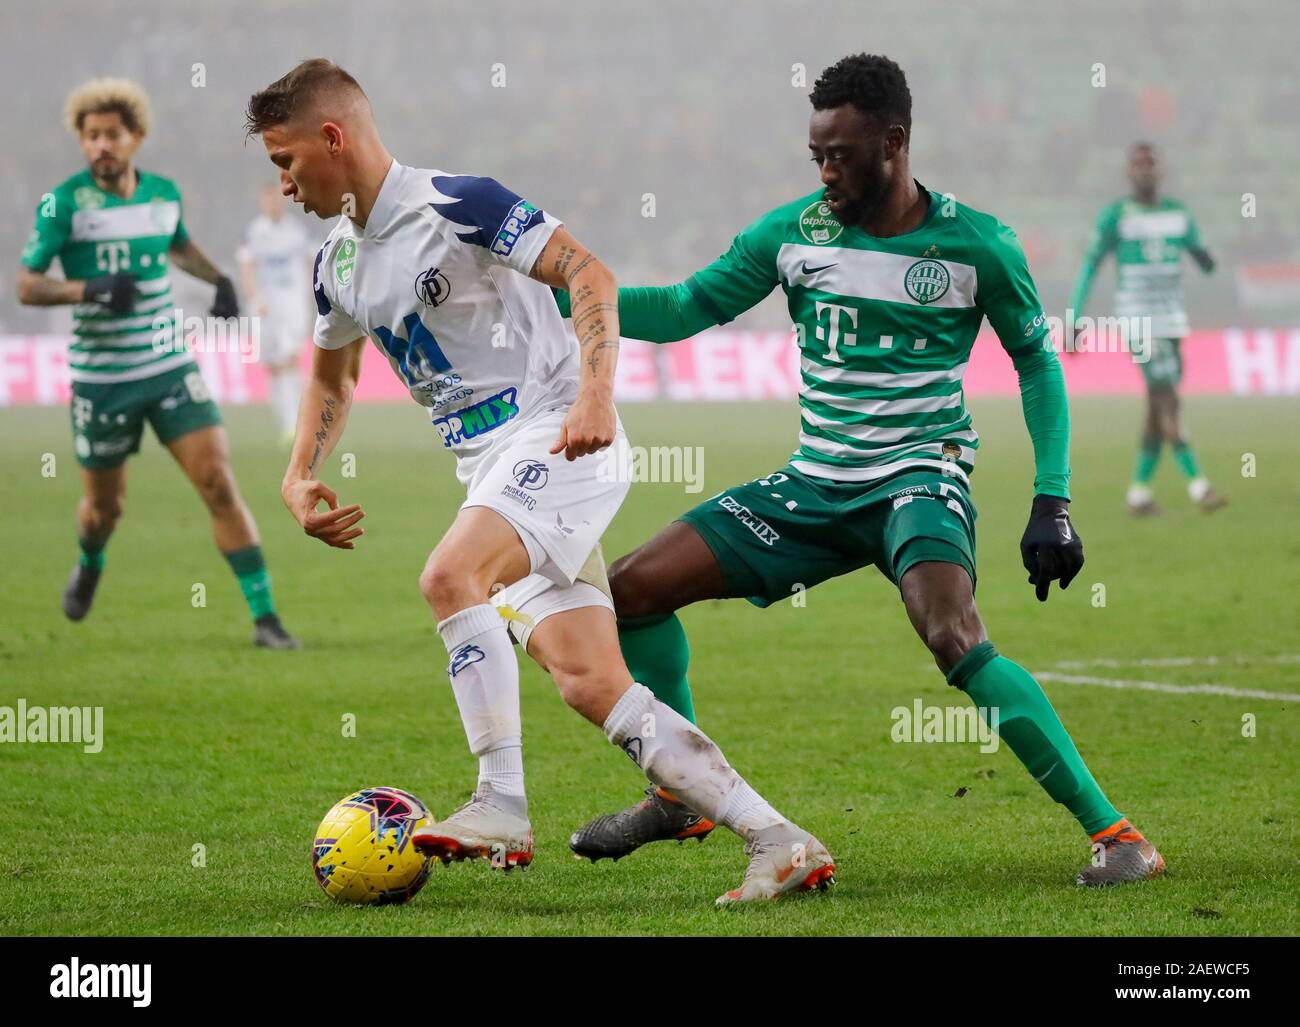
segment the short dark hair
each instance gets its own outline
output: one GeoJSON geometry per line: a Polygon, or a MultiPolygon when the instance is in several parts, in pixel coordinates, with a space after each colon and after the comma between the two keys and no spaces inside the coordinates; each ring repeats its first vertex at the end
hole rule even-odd
{"type": "Polygon", "coordinates": [[[825,69],[815,83],[810,98],[814,110],[826,110],[849,104],[862,113],[892,123],[901,124],[911,138],[911,96],[904,73],[898,64],[885,56],[861,53],[847,56],[825,69]]]}
{"type": "Polygon", "coordinates": [[[365,95],[356,79],[332,61],[325,58],[313,58],[303,61],[282,77],[250,97],[246,112],[246,128],[248,136],[259,135],[268,128],[286,123],[305,110],[320,92],[341,87],[353,89],[365,95]]]}

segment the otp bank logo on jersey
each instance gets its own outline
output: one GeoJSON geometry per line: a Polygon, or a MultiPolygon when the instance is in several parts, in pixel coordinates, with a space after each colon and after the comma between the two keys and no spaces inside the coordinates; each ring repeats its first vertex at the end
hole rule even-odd
{"type": "Polygon", "coordinates": [[[517,416],[519,409],[516,402],[517,391],[515,387],[509,387],[496,394],[445,416],[433,418],[432,423],[447,448],[475,438],[496,428],[517,416]]]}
{"type": "Polygon", "coordinates": [[[491,251],[504,257],[510,253],[520,237],[534,223],[534,219],[541,213],[538,208],[524,200],[520,200],[512,209],[500,227],[491,246],[491,251]]]}
{"type": "Polygon", "coordinates": [[[524,460],[518,462],[514,467],[512,474],[513,479],[519,487],[532,491],[541,490],[547,484],[549,472],[546,464],[540,461],[532,460],[524,460]]]}

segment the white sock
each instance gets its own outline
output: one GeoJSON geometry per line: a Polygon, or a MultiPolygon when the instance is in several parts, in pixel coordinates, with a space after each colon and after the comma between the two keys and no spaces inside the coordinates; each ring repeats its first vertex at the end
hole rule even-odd
{"type": "Polygon", "coordinates": [[[521,744],[504,745],[487,751],[479,755],[479,777],[478,782],[480,790],[485,786],[494,793],[518,797],[525,797],[522,751],[521,744]]]}
{"type": "Polygon", "coordinates": [[[606,736],[628,754],[652,782],[675,795],[695,811],[749,840],[758,831],[787,821],[730,767],[718,746],[685,718],[655,698],[649,688],[635,682],[618,700],[603,726],[606,736]]]}
{"type": "Polygon", "coordinates": [[[1211,486],[1207,478],[1200,476],[1189,481],[1188,486],[1188,493],[1191,500],[1199,503],[1209,491],[1211,486]]]}
{"type": "Polygon", "coordinates": [[[439,623],[438,629],[451,659],[448,670],[470,751],[481,759],[479,782],[502,794],[524,797],[518,664],[513,644],[502,619],[494,606],[486,603],[464,609],[439,623]]]}
{"type": "Polygon", "coordinates": [[[1138,506],[1143,505],[1151,501],[1153,497],[1153,492],[1149,487],[1143,484],[1134,483],[1129,485],[1126,495],[1126,501],[1129,506],[1138,506]]]}
{"type": "Polygon", "coordinates": [[[300,384],[298,372],[294,369],[273,372],[270,379],[270,398],[274,415],[282,433],[289,434],[295,432],[300,399],[300,384]]]}

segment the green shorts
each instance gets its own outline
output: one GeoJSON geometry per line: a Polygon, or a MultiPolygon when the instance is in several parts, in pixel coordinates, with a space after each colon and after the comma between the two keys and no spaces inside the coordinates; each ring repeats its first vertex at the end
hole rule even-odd
{"type": "Polygon", "coordinates": [[[1148,389],[1165,388],[1175,388],[1181,381],[1183,369],[1180,338],[1153,338],[1148,359],[1137,364],[1143,373],[1148,389]]]}
{"type": "Polygon", "coordinates": [[[190,363],[145,379],[112,383],[72,382],[71,414],[75,454],[80,465],[87,469],[110,469],[121,465],[129,455],[139,451],[144,422],[148,420],[160,442],[165,445],[185,434],[207,427],[222,424],[220,414],[207,389],[197,365],[190,363]]]}
{"type": "Polygon", "coordinates": [[[975,509],[966,488],[955,478],[928,469],[902,473],[883,482],[853,483],[810,477],[788,465],[779,472],[726,490],[689,511],[681,517],[704,538],[721,566],[728,593],[764,607],[828,579],[873,564],[896,585],[911,566],[926,560],[962,565],[975,583],[975,509]]]}

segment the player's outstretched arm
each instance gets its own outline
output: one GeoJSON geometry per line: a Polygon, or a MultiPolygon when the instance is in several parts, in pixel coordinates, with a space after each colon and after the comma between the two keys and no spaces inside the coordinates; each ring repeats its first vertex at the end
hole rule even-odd
{"type": "MultiPolygon", "coordinates": [[[[658,287],[622,287],[617,290],[619,315],[622,333],[627,337],[658,343],[672,342],[691,337],[721,322],[701,305],[693,295],[686,281],[675,285],[658,287]]],[[[571,297],[567,291],[555,290],[556,300],[562,317],[571,317],[571,297]]]]}
{"type": "Polygon", "coordinates": [[[170,248],[172,263],[183,271],[216,287],[213,305],[210,312],[213,317],[237,317],[239,313],[238,302],[233,282],[217,268],[187,235],[182,239],[173,242],[170,248]]]}
{"type": "Polygon", "coordinates": [[[572,298],[572,317],[581,352],[579,391],[577,399],[566,415],[560,434],[550,451],[553,455],[563,451],[569,461],[605,448],[613,442],[617,429],[617,420],[613,399],[614,376],[620,337],[617,282],[611,272],[563,227],[556,229],[537,258],[531,273],[533,277],[554,288],[564,288],[572,298]]]}
{"type": "MultiPolygon", "coordinates": [[[[778,284],[775,255],[780,241],[779,222],[766,217],[749,226],[736,236],[729,250],[712,263],[678,284],[669,286],[619,288],[618,309],[622,333],[627,337],[659,343],[676,341],[691,337],[711,327],[729,322],[764,299],[778,284]]],[[[557,291],[556,298],[562,316],[570,316],[570,297],[557,291]]]]}
{"type": "Polygon", "coordinates": [[[331,350],[320,348],[314,350],[312,373],[304,387],[294,445],[282,485],[282,496],[286,506],[307,534],[337,548],[354,549],[354,539],[365,533],[356,524],[365,516],[357,504],[340,507],[335,493],[316,477],[322,463],[334,449],[345,427],[359,375],[366,338],[362,337],[343,347],[331,350]],[[327,503],[328,510],[317,511],[320,501],[327,503]]]}

